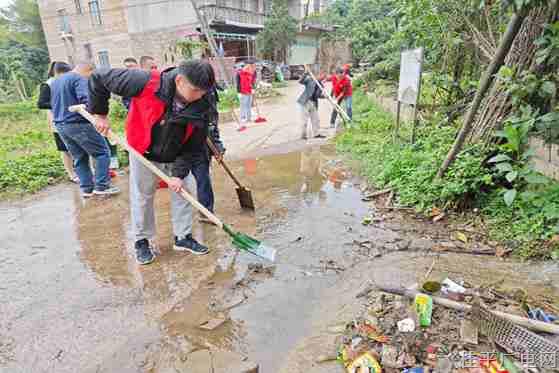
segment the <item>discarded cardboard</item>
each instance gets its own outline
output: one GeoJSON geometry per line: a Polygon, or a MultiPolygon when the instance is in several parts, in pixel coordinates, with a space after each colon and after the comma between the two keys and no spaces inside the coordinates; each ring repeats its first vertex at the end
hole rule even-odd
{"type": "Polygon", "coordinates": [[[205,330],[213,330],[217,328],[229,320],[225,318],[214,318],[204,322],[199,325],[199,328],[205,330]]]}
{"type": "Polygon", "coordinates": [[[478,345],[478,327],[474,322],[470,320],[465,319],[461,321],[460,332],[462,342],[470,344],[478,345]]]}

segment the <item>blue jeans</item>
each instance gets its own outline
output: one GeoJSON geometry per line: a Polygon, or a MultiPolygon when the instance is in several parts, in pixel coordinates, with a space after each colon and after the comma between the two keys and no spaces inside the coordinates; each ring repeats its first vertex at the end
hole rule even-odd
{"type": "Polygon", "coordinates": [[[241,94],[240,97],[240,119],[243,123],[252,121],[251,120],[252,102],[252,95],[247,95],[241,94]]]}
{"type": "MultiPolygon", "coordinates": [[[[345,106],[345,110],[350,120],[352,120],[352,96],[348,96],[348,97],[343,98],[339,103],[340,106],[344,105],[345,106]]],[[[338,114],[335,108],[332,112],[330,121],[331,125],[331,127],[334,127],[337,117],[338,114]]]]}
{"type": "Polygon", "coordinates": [[[214,210],[214,195],[211,181],[210,176],[210,160],[200,159],[196,159],[193,163],[191,171],[196,181],[197,194],[197,198],[200,203],[210,211],[213,212],[214,210]]]}
{"type": "Polygon", "coordinates": [[[352,96],[349,96],[345,98],[345,102],[347,115],[348,115],[350,120],[352,120],[352,96]]]}
{"type": "Polygon", "coordinates": [[[59,134],[66,145],[74,161],[74,167],[80,181],[80,187],[83,192],[89,193],[94,190],[104,190],[110,187],[111,184],[109,172],[110,158],[110,150],[104,137],[97,132],[91,124],[84,122],[74,123],[55,124],[59,134]],[[95,182],[93,179],[92,171],[90,167],[89,160],[90,155],[95,161],[95,182]]]}
{"type": "Polygon", "coordinates": [[[205,152],[199,152],[201,153],[187,154],[183,154],[176,159],[173,165],[173,176],[185,179],[191,172],[196,182],[197,199],[202,205],[210,211],[213,212],[214,206],[214,195],[210,175],[210,156],[205,152]]]}

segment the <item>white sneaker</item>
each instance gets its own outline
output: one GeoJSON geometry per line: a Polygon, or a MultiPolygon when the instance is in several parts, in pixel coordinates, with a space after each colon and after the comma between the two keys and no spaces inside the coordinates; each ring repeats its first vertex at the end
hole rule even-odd
{"type": "Polygon", "coordinates": [[[103,190],[95,190],[94,189],[93,194],[98,195],[112,195],[120,193],[120,189],[119,188],[114,186],[111,186],[103,190]]]}

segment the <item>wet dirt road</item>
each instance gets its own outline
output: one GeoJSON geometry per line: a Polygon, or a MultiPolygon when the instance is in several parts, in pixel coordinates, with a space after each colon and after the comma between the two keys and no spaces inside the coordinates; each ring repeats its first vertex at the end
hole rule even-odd
{"type": "MultiPolygon", "coordinates": [[[[192,352],[210,349],[219,357],[220,350],[233,351],[259,364],[261,372],[340,372],[337,364],[314,364],[315,356],[334,351],[336,337],[328,333],[328,327],[347,320],[359,307],[354,296],[369,279],[396,285],[409,285],[427,270],[432,258],[420,253],[395,252],[374,260],[359,254],[352,242],[366,238],[387,244],[405,239],[421,239],[421,223],[408,223],[404,217],[395,215],[372,227],[360,225],[370,206],[361,201],[360,181],[337,159],[331,146],[315,146],[300,152],[245,160],[234,164],[235,171],[251,185],[258,206],[255,214],[240,213],[231,183],[214,169],[218,204],[217,212],[238,229],[261,238],[279,250],[276,266],[268,270],[258,258],[232,250],[227,238],[213,227],[195,223],[195,234],[213,248],[212,254],[202,258],[170,251],[171,238],[167,191],[159,190],[157,200],[160,256],[154,264],[143,267],[136,266],[127,236],[129,229],[127,193],[114,199],[81,201],[75,189],[65,185],[53,188],[29,201],[2,205],[0,212],[3,225],[0,235],[4,253],[0,262],[0,372],[207,372],[207,365],[187,366],[192,352]],[[200,330],[199,324],[216,317],[229,320],[212,331],[200,330]],[[253,266],[260,261],[265,268],[253,266]]],[[[445,255],[440,258],[439,270],[472,281],[500,279],[557,295],[557,270],[552,264],[535,266],[471,256],[445,255]]],[[[120,186],[126,189],[125,177],[120,177],[120,186]]]]}
{"type": "MultiPolygon", "coordinates": [[[[124,193],[115,198],[82,201],[74,185],[58,185],[26,200],[0,204],[0,373],[57,372],[208,373],[222,361],[232,362],[230,351],[259,365],[261,373],[342,372],[341,368],[335,363],[315,364],[316,356],[335,352],[336,338],[328,329],[350,319],[361,307],[354,297],[370,279],[395,286],[409,286],[424,275],[433,257],[420,252],[395,250],[375,259],[352,242],[370,240],[377,246],[394,247],[407,240],[410,247],[426,245],[426,238],[444,234],[444,225],[434,226],[392,212],[368,227],[361,224],[363,217],[371,212],[371,205],[361,201],[360,181],[323,140],[298,141],[295,109],[289,103],[300,90],[290,87],[286,97],[266,108],[269,122],[240,134],[226,124],[223,129],[229,157],[239,160],[232,164],[234,172],[252,188],[257,207],[255,214],[240,212],[233,184],[218,167],[213,167],[217,213],[237,229],[262,239],[279,251],[274,267],[253,256],[233,251],[228,238],[215,228],[195,222],[194,235],[213,250],[205,258],[172,251],[168,191],[157,192],[158,246],[161,254],[153,264],[142,267],[136,265],[129,236],[127,176],[116,178],[124,193]],[[212,330],[202,330],[199,325],[217,318],[227,321],[212,330]]],[[[491,258],[442,254],[433,275],[458,277],[477,284],[503,278],[506,284],[557,296],[557,265],[531,265],[491,258]]],[[[235,367],[223,372],[236,373],[235,367]]]]}

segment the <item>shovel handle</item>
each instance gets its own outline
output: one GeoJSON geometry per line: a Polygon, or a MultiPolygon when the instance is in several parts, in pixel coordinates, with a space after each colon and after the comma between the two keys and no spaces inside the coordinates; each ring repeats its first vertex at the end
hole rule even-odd
{"type": "MultiPolygon", "coordinates": [[[[167,183],[170,183],[171,178],[147,159],[135,149],[128,144],[124,139],[109,130],[107,137],[110,141],[116,143],[124,148],[146,167],[161,179],[167,183]]],[[[202,205],[183,188],[182,187],[178,194],[190,203],[211,221],[222,229],[224,225],[220,220],[220,219],[213,214],[202,205]]],[[[67,108],[72,112],[77,112],[90,122],[90,123],[95,124],[96,120],[94,116],[85,109],[84,105],[77,105],[67,108]]]]}
{"type": "Polygon", "coordinates": [[[239,188],[243,188],[243,186],[240,182],[234,175],[227,165],[223,159],[223,157],[219,152],[212,140],[208,137],[207,140],[207,144],[210,149],[216,158],[216,159],[222,166],[227,173],[239,188]]]}
{"type": "Polygon", "coordinates": [[[334,108],[339,114],[345,122],[349,122],[351,121],[347,113],[343,110],[339,104],[326,90],[318,81],[312,72],[312,71],[309,70],[308,72],[311,77],[315,82],[320,87],[322,92],[327,98],[330,102],[334,108]]]}

